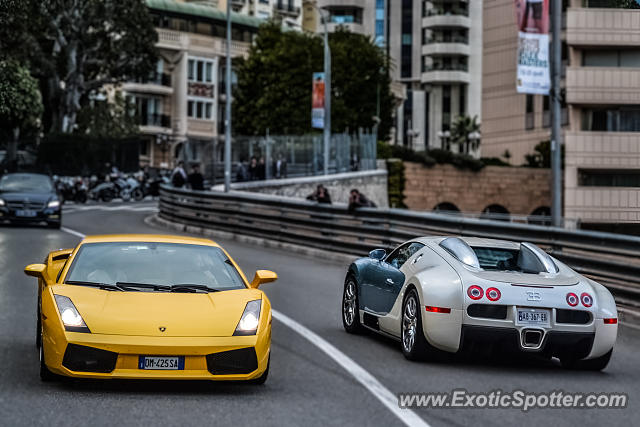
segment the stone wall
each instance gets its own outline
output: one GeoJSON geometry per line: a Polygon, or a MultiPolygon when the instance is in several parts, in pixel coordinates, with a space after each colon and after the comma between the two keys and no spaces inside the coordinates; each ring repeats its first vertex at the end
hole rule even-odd
{"type": "MultiPolygon", "coordinates": [[[[334,203],[348,203],[349,191],[354,188],[364,194],[379,207],[388,207],[387,176],[387,170],[378,169],[371,171],[351,172],[321,176],[305,177],[238,183],[232,184],[232,191],[245,191],[276,195],[286,197],[304,199],[315,191],[317,185],[322,184],[327,188],[334,203]]],[[[223,189],[220,185],[213,189],[223,189]]]]}
{"type": "Polygon", "coordinates": [[[512,214],[529,215],[539,207],[550,207],[551,203],[550,189],[551,173],[549,169],[537,169],[533,168],[488,166],[477,172],[458,169],[451,165],[437,165],[430,168],[417,163],[405,162],[405,203],[409,209],[416,210],[430,211],[442,203],[451,203],[463,212],[480,213],[488,206],[496,204],[502,206],[512,214]]]}

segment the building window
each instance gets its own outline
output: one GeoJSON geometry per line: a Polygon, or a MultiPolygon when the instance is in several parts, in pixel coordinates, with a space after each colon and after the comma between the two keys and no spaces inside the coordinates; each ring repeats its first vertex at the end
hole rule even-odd
{"type": "Polygon", "coordinates": [[[534,128],[535,111],[534,110],[534,96],[530,94],[526,94],[526,104],[525,125],[525,129],[529,130],[534,128]]]}
{"type": "Polygon", "coordinates": [[[407,77],[411,77],[412,73],[412,38],[411,36],[413,32],[413,0],[402,0],[402,7],[401,30],[401,42],[402,46],[401,51],[401,77],[405,78],[407,77]]]}
{"type": "Polygon", "coordinates": [[[210,120],[212,119],[212,108],[213,104],[209,101],[193,100],[189,100],[187,107],[187,114],[189,118],[197,119],[210,120]]]}
{"type": "Polygon", "coordinates": [[[583,51],[582,61],[582,65],[588,67],[624,67],[635,68],[640,67],[640,50],[636,49],[630,49],[628,50],[587,50],[583,51]]]}
{"type": "Polygon", "coordinates": [[[362,8],[353,8],[333,7],[328,9],[329,13],[329,22],[340,24],[346,24],[353,23],[362,24],[362,8]]]}
{"type": "Polygon", "coordinates": [[[451,121],[451,85],[443,85],[442,88],[442,130],[449,130],[451,121]]]}
{"type": "Polygon", "coordinates": [[[626,132],[640,132],[640,106],[625,107],[602,109],[582,109],[582,131],[626,132]]]}
{"type": "Polygon", "coordinates": [[[376,0],[375,23],[375,36],[374,40],[375,44],[379,46],[383,46],[386,40],[385,33],[385,23],[386,11],[385,0],[376,0]]]}
{"type": "Polygon", "coordinates": [[[578,170],[578,186],[615,187],[640,187],[640,170],[624,170],[620,169],[614,170],[578,170]]]}
{"type": "Polygon", "coordinates": [[[467,110],[466,99],[467,89],[467,85],[460,85],[459,88],[459,114],[462,115],[466,115],[467,110]]]}
{"type": "Polygon", "coordinates": [[[213,61],[196,59],[188,59],[188,80],[196,82],[211,83],[213,80],[213,61]]]}

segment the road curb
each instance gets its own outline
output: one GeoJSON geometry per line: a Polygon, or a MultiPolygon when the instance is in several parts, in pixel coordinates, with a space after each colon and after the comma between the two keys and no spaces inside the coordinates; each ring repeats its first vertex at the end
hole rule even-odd
{"type": "Polygon", "coordinates": [[[352,263],[357,257],[352,255],[324,250],[315,248],[311,248],[300,245],[272,240],[241,234],[182,224],[166,220],[155,214],[145,218],[144,223],[152,227],[169,229],[176,231],[197,234],[214,239],[222,239],[233,240],[238,242],[251,244],[257,246],[272,249],[279,249],[294,252],[305,256],[343,263],[352,263]]]}

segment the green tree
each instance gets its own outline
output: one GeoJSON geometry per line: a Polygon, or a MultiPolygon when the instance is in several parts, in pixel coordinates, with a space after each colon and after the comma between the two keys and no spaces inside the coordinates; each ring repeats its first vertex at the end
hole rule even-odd
{"type": "Polygon", "coordinates": [[[463,152],[469,154],[470,148],[474,149],[478,147],[471,147],[472,142],[469,136],[471,133],[480,133],[480,125],[477,121],[477,115],[472,118],[466,115],[462,115],[457,117],[452,126],[451,137],[452,142],[459,144],[460,147],[464,147],[463,152]]]}
{"type": "Polygon", "coordinates": [[[19,59],[28,64],[33,75],[41,80],[45,102],[45,124],[50,131],[72,132],[75,127],[78,113],[89,101],[89,95],[106,85],[147,77],[154,68],[157,58],[155,47],[157,35],[143,0],[0,0],[0,56],[19,59]]]}
{"type": "Polygon", "coordinates": [[[111,139],[119,139],[128,137],[139,133],[139,123],[135,114],[135,105],[132,105],[124,96],[121,91],[117,91],[113,94],[112,99],[108,99],[105,94],[101,94],[90,101],[86,108],[83,108],[78,114],[78,133],[89,135],[100,138],[111,139]]]}
{"type": "MultiPolygon", "coordinates": [[[[247,59],[240,59],[237,64],[238,83],[234,93],[234,132],[247,135],[264,134],[268,128],[271,133],[305,134],[311,131],[311,95],[312,73],[323,70],[323,42],[321,37],[294,31],[284,31],[276,23],[268,23],[261,26],[247,59]]],[[[355,131],[359,128],[370,128],[374,126],[379,103],[380,121],[378,132],[381,139],[386,139],[392,124],[392,96],[389,89],[389,64],[383,52],[369,38],[340,29],[330,35],[330,44],[332,56],[332,128],[333,132],[355,131]]]]}
{"type": "Polygon", "coordinates": [[[0,127],[12,131],[12,138],[8,141],[6,160],[11,166],[16,158],[17,146],[21,131],[30,128],[37,127],[43,110],[41,97],[38,87],[38,83],[30,74],[28,69],[14,61],[0,61],[0,127]]]}

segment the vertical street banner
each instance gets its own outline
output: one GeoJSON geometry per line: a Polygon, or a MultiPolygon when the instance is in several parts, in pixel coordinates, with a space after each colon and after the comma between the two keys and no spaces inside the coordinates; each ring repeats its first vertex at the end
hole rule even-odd
{"type": "Polygon", "coordinates": [[[517,72],[517,93],[549,95],[550,89],[549,23],[549,0],[515,0],[518,29],[517,72]]]}
{"type": "Polygon", "coordinates": [[[317,128],[321,129],[324,128],[324,118],[325,96],[325,77],[323,72],[313,73],[312,92],[312,128],[317,128]]]}

